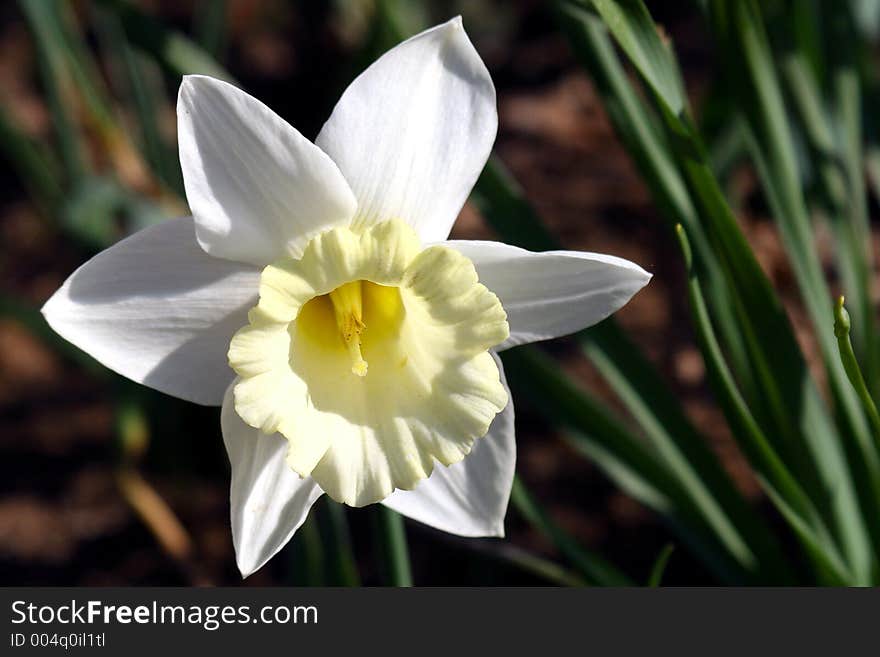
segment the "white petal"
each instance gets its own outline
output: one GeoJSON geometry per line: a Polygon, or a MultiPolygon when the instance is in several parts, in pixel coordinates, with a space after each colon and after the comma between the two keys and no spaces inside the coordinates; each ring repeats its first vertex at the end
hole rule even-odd
{"type": "Polygon", "coordinates": [[[111,369],[129,378],[171,395],[202,404],[220,405],[227,385],[235,377],[228,365],[226,354],[232,334],[247,323],[247,310],[255,304],[259,282],[259,271],[249,265],[234,263],[208,256],[196,242],[192,217],[168,220],[139,232],[100,253],[75,271],[43,307],[44,316],[55,331],[111,369]]]}
{"type": "Polygon", "coordinates": [[[221,422],[223,437],[231,465],[231,479],[230,498],[232,533],[238,567],[244,578],[259,569],[286,544],[305,520],[311,507],[323,492],[311,478],[301,478],[286,465],[287,440],[277,434],[268,436],[245,424],[235,412],[230,385],[222,407],[221,422]]]}
{"type": "MultiPolygon", "coordinates": [[[[423,481],[412,491],[398,490],[384,500],[383,504],[415,520],[447,532],[467,537],[504,536],[504,520],[514,477],[516,454],[514,435],[514,410],[512,396],[508,393],[509,401],[504,410],[497,415],[486,436],[477,440],[472,451],[464,460],[447,467],[438,464],[429,479],[423,481]]],[[[508,387],[500,360],[495,356],[504,386],[508,387]]]]}
{"type": "Polygon", "coordinates": [[[621,258],[602,254],[568,251],[532,252],[498,242],[486,241],[447,241],[445,245],[460,251],[474,263],[482,283],[499,297],[508,316],[511,336],[498,350],[522,344],[566,335],[598,323],[622,307],[650,280],[651,275],[635,264],[621,258]]]}
{"type": "Polygon", "coordinates": [[[358,200],[357,221],[369,223],[400,218],[413,226],[425,242],[445,239],[489,155],[496,134],[497,118],[494,83],[465,32],[459,17],[409,39],[383,55],[348,87],[315,142],[336,161],[358,200]]]}
{"type": "Polygon", "coordinates": [[[186,76],[181,84],[177,106],[180,157],[188,201],[195,218],[199,243],[211,255],[263,266],[287,254],[296,255],[310,236],[333,225],[347,223],[354,213],[356,202],[338,168],[328,156],[261,102],[229,84],[206,76],[186,76]]]}

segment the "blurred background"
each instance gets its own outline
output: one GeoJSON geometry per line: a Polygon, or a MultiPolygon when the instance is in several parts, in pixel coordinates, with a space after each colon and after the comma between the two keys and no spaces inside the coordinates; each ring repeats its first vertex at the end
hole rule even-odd
{"type": "MultiPolygon", "coordinates": [[[[548,231],[566,248],[609,253],[632,260],[654,274],[653,282],[616,316],[616,322],[654,364],[738,492],[772,528],[784,524],[770,506],[713,399],[688,316],[686,280],[678,245],[611,124],[592,80],[576,60],[547,3],[538,0],[417,2],[237,0],[24,0],[0,4],[0,453],[0,585],[238,585],[228,518],[228,465],[219,432],[218,409],[197,407],[123,381],[53,334],[37,310],[79,264],[126,233],[187,211],[176,154],[175,99],[181,74],[199,71],[233,80],[313,139],[347,83],[380,53],[408,34],[460,14],[498,89],[500,127],[494,155],[548,231]]],[[[724,580],[664,515],[599,467],[549,418],[540,396],[518,391],[516,362],[511,373],[517,405],[518,479],[504,541],[459,539],[406,520],[414,583],[421,585],[560,584],[597,583],[589,575],[609,563],[631,583],[643,584],[672,547],[664,584],[712,584],[724,580]]],[[[726,133],[725,91],[699,2],[646,2],[678,56],[688,97],[704,112],[706,132],[738,221],[789,314],[808,363],[816,370],[817,350],[782,247],[751,166],[740,166],[736,136],[726,133]]],[[[343,509],[323,499],[292,543],[244,585],[379,583],[385,581],[374,509],[343,509]]],[[[563,339],[541,348],[606,411],[629,425],[621,402],[574,341],[563,339]]],[[[498,238],[478,195],[462,212],[452,235],[459,238],[498,238]]],[[[819,233],[817,243],[828,278],[836,286],[837,272],[819,233]]]]}

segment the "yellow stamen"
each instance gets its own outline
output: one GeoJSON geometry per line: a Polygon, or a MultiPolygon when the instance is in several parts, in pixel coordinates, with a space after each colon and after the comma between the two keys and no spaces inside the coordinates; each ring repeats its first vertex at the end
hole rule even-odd
{"type": "Polygon", "coordinates": [[[338,328],[352,360],[352,373],[362,377],[367,374],[368,364],[363,358],[361,351],[361,333],[366,328],[363,319],[362,281],[358,280],[344,284],[331,292],[329,296],[333,306],[338,328]]]}

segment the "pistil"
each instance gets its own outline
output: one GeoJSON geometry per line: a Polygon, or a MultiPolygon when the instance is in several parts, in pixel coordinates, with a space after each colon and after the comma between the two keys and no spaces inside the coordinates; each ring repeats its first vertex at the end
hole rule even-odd
{"type": "Polygon", "coordinates": [[[363,307],[362,282],[358,280],[342,285],[331,292],[329,296],[332,303],[338,328],[352,361],[352,373],[362,377],[367,374],[368,364],[363,358],[361,351],[361,334],[366,327],[363,321],[363,307]]]}

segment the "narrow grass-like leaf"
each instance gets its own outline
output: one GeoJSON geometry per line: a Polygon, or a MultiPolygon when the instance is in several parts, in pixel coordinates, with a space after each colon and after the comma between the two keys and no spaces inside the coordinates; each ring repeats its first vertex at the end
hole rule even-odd
{"type": "Polygon", "coordinates": [[[388,585],[398,587],[413,587],[413,582],[405,527],[403,518],[396,512],[382,505],[375,505],[373,512],[376,529],[374,533],[383,574],[388,585]]]}
{"type": "Polygon", "coordinates": [[[84,148],[77,130],[69,115],[71,91],[70,81],[66,75],[63,39],[58,33],[57,24],[53,18],[56,3],[20,0],[19,5],[35,41],[37,63],[40,73],[47,104],[58,141],[58,145],[67,180],[74,181],[86,173],[84,148]]]}
{"type": "Polygon", "coordinates": [[[47,15],[65,60],[66,68],[72,83],[83,103],[86,117],[91,125],[104,139],[108,137],[103,133],[112,133],[118,129],[107,91],[97,65],[86,43],[70,4],[61,2],[50,2],[44,4],[52,6],[47,15]]]}
{"type": "MultiPolygon", "coordinates": [[[[714,0],[711,4],[712,23],[724,53],[738,53],[728,59],[727,69],[745,111],[751,133],[754,158],[801,291],[801,295],[812,320],[827,369],[830,387],[837,405],[843,430],[839,436],[802,427],[806,447],[825,491],[835,491],[825,506],[835,519],[834,527],[848,560],[861,577],[869,577],[873,551],[856,492],[857,471],[851,469],[844,454],[843,442],[848,453],[864,452],[870,440],[865,419],[837,356],[833,332],[828,319],[831,315],[830,297],[813,243],[811,227],[800,184],[794,146],[774,65],[757,5],[749,0],[714,0]]],[[[814,488],[812,495],[821,502],[818,496],[829,494],[814,488]]],[[[776,428],[783,432],[789,424],[781,422],[776,428]]],[[[796,458],[796,454],[788,453],[786,459],[796,458]]],[[[773,368],[781,377],[781,370],[773,368]]]]}
{"type": "Polygon", "coordinates": [[[707,521],[685,486],[646,442],[637,438],[599,402],[561,373],[553,360],[535,348],[523,347],[503,353],[503,358],[515,394],[531,399],[536,408],[565,430],[563,436],[572,447],[592,460],[624,491],[666,518],[681,537],[724,581],[741,582],[750,580],[756,568],[753,556],[738,559],[718,542],[724,539],[707,526],[707,521]]]}
{"type": "Polygon", "coordinates": [[[743,133],[741,120],[739,116],[735,114],[731,118],[729,115],[727,124],[722,131],[708,144],[708,157],[716,177],[721,181],[728,181],[734,169],[746,156],[745,137],[743,133]]]}
{"type": "Polygon", "coordinates": [[[875,442],[878,452],[880,452],[880,415],[873,399],[869,392],[851,344],[850,337],[851,321],[848,313],[844,305],[845,301],[844,297],[840,296],[835,307],[834,330],[842,363],[850,382],[862,402],[865,412],[871,423],[875,442]]]}
{"type": "Polygon", "coordinates": [[[729,371],[714,333],[699,280],[695,271],[690,247],[685,230],[679,224],[677,232],[688,276],[688,293],[695,329],[713,389],[735,435],[759,473],[763,475],[762,481],[780,492],[776,499],[785,499],[786,509],[791,511],[783,516],[790,521],[792,513],[798,516],[799,524],[796,533],[801,538],[808,531],[810,535],[809,550],[816,546],[824,551],[833,553],[835,549],[823,521],[795,478],[774,450],[743,400],[729,371]]]}
{"type": "Polygon", "coordinates": [[[29,138],[12,120],[4,108],[0,107],[0,147],[4,156],[18,175],[35,204],[46,214],[52,214],[62,198],[62,188],[60,182],[60,174],[53,156],[43,145],[29,138]]]}
{"type": "Polygon", "coordinates": [[[184,74],[205,74],[234,83],[230,75],[207,52],[181,33],[169,29],[150,16],[124,0],[96,0],[102,5],[116,12],[131,43],[148,55],[156,58],[176,84],[184,74]]]}
{"type": "Polygon", "coordinates": [[[523,191],[499,158],[493,154],[480,175],[471,195],[470,200],[493,229],[509,242],[524,248],[537,251],[558,249],[558,242],[545,226],[531,205],[526,199],[523,191]]]}
{"type": "MultiPolygon", "coordinates": [[[[858,519],[858,508],[845,460],[822,409],[821,400],[811,382],[782,308],[747,244],[706,162],[702,147],[691,122],[685,113],[677,114],[651,82],[651,75],[634,62],[655,92],[683,174],[700,213],[701,222],[713,247],[719,254],[734,286],[734,301],[750,347],[750,355],[765,395],[766,415],[785,440],[783,447],[787,457],[801,463],[800,468],[821,508],[829,508],[836,518],[836,525],[851,557],[866,566],[867,544],[864,528],[858,519]],[[799,427],[806,439],[808,459],[803,458],[803,446],[798,434],[792,433],[791,411],[801,418],[799,427]],[[793,385],[780,384],[783,376],[794,379],[793,385]],[[837,493],[828,501],[827,490],[837,493]]],[[[746,37],[741,45],[743,49],[755,51],[760,44],[752,25],[740,11],[747,3],[733,3],[737,9],[730,16],[725,11],[718,22],[729,30],[731,23],[744,30],[736,34],[746,37]]],[[[809,245],[809,232],[803,222],[795,221],[789,225],[789,241],[796,246],[809,245]]],[[[800,278],[815,288],[825,282],[812,275],[809,251],[795,266],[795,271],[811,273],[800,278]]],[[[759,70],[757,86],[764,96],[772,97],[775,89],[767,75],[759,70]]],[[[768,114],[775,122],[778,105],[768,108],[768,114]]],[[[783,165],[787,165],[787,153],[776,157],[783,165]]],[[[660,38],[645,29],[644,38],[660,38]]],[[[773,99],[764,98],[770,106],[773,99]]]]}
{"type": "Polygon", "coordinates": [[[696,217],[696,211],[671,154],[671,148],[656,118],[636,92],[621,65],[602,21],[577,3],[563,0],[554,4],[557,22],[568,38],[571,48],[590,74],[616,132],[643,178],[662,214],[672,223],[682,222],[691,227],[697,257],[704,262],[713,305],[726,350],[730,354],[740,381],[757,398],[751,368],[732,310],[733,304],[724,278],[709,250],[708,244],[696,217]]]}
{"type": "Polygon", "coordinates": [[[324,543],[327,547],[326,566],[329,584],[334,585],[353,587],[360,586],[361,580],[353,550],[345,506],[331,500],[325,496],[321,501],[322,507],[318,516],[319,526],[324,543]]]}
{"type": "Polygon", "coordinates": [[[632,581],[608,562],[597,555],[581,548],[578,543],[552,521],[544,509],[540,507],[526,487],[519,478],[515,478],[511,494],[511,505],[533,526],[552,542],[557,548],[587,579],[589,583],[602,586],[631,586],[632,581]]]}
{"type": "Polygon", "coordinates": [[[658,34],[656,26],[641,0],[591,0],[592,4],[632,62],[673,114],[680,114],[685,109],[685,100],[680,81],[680,74],[674,58],[658,34]]]}
{"type": "Polygon", "coordinates": [[[152,60],[130,46],[118,15],[104,7],[95,6],[96,24],[103,39],[104,51],[112,61],[108,63],[109,69],[116,72],[115,78],[121,96],[130,99],[137,119],[137,125],[141,138],[141,148],[148,164],[162,182],[182,197],[184,193],[182,178],[176,151],[167,144],[162,137],[159,122],[162,106],[165,102],[159,71],[152,60]]]}
{"type": "Polygon", "coordinates": [[[284,550],[284,554],[287,558],[287,586],[326,586],[324,575],[324,547],[318,524],[316,509],[312,509],[305,521],[295,534],[284,550]]]}
{"type": "Polygon", "coordinates": [[[880,352],[871,292],[871,274],[874,265],[866,198],[862,125],[862,90],[859,63],[863,56],[861,40],[849,38],[856,30],[857,19],[852,15],[853,7],[851,2],[842,7],[824,2],[829,34],[828,39],[834,46],[830,48],[831,58],[830,70],[832,94],[835,101],[832,107],[836,133],[839,140],[847,184],[846,193],[847,227],[856,236],[846,245],[845,254],[838,254],[838,262],[847,259],[852,263],[851,283],[848,293],[855,296],[856,307],[854,333],[869,390],[877,395],[880,384],[880,352]]]}
{"type": "Polygon", "coordinates": [[[558,23],[568,38],[574,52],[591,75],[615,130],[645,181],[663,215],[673,223],[681,222],[691,227],[696,252],[707,271],[707,284],[710,288],[713,307],[726,348],[730,354],[740,380],[753,397],[757,397],[750,363],[732,310],[733,306],[727,284],[697,220],[696,210],[671,153],[671,148],[660,125],[636,92],[621,66],[602,20],[572,0],[562,0],[554,4],[554,12],[558,23]]]}
{"type": "Polygon", "coordinates": [[[817,10],[823,3],[796,3],[797,16],[805,16],[792,27],[787,16],[776,19],[782,33],[777,40],[795,44],[781,59],[781,78],[793,101],[793,108],[800,119],[810,148],[811,162],[816,171],[822,199],[836,243],[836,259],[843,285],[853,307],[853,337],[857,353],[864,364],[869,389],[874,390],[877,364],[877,340],[870,291],[870,273],[872,265],[864,181],[861,122],[861,91],[856,52],[858,40],[850,38],[854,31],[851,18],[845,5],[835,4],[823,12],[817,10]],[[816,42],[823,36],[796,27],[803,23],[822,24],[829,44],[829,62],[825,61],[824,52],[816,42]],[[816,70],[826,72],[830,77],[823,86],[815,74],[816,70]],[[830,87],[830,104],[825,101],[823,87],[830,87]]]}
{"type": "Polygon", "coordinates": [[[758,478],[763,488],[801,542],[806,548],[808,556],[819,566],[820,583],[831,586],[850,586],[857,581],[848,569],[842,558],[834,549],[828,550],[807,525],[801,516],[793,511],[786,500],[776,491],[772,485],[758,478]]]}
{"type": "Polygon", "coordinates": [[[119,235],[114,220],[127,200],[127,194],[114,179],[90,175],[77,182],[69,193],[63,208],[60,213],[65,231],[75,236],[79,243],[92,251],[97,251],[113,243],[119,235]]]}
{"type": "Polygon", "coordinates": [[[226,45],[228,4],[227,0],[201,0],[196,7],[194,19],[197,41],[208,54],[215,58],[220,58],[226,45]]]}
{"type": "Polygon", "coordinates": [[[671,543],[664,546],[653,565],[646,585],[652,588],[656,588],[660,586],[664,574],[670,559],[676,547],[671,543]]]}
{"type": "MultiPolygon", "coordinates": [[[[712,173],[698,136],[686,112],[676,113],[652,81],[651,73],[634,61],[635,65],[656,96],[678,164],[696,207],[699,225],[683,221],[690,232],[697,236],[701,228],[720,261],[732,288],[731,295],[761,394],[754,402],[761,411],[762,421],[773,427],[771,434],[787,460],[798,465],[798,477],[807,483],[809,491],[819,508],[835,516],[834,527],[850,558],[860,563],[863,569],[868,566],[868,540],[858,515],[858,505],[847,463],[817,391],[810,378],[784,311],[743,236],[712,173]]],[[[760,38],[741,12],[749,10],[748,3],[732,3],[735,8],[731,13],[715,11],[717,4],[726,10],[727,4],[712,3],[717,22],[726,30],[741,29],[737,34],[745,37],[737,50],[760,51],[760,38]]],[[[799,249],[805,245],[811,249],[809,225],[795,219],[788,226],[787,241],[799,249]]],[[[825,283],[811,268],[812,250],[794,266],[801,280],[815,290],[825,283]]],[[[763,70],[757,72],[758,97],[772,104],[776,83],[763,70]]],[[[776,126],[779,103],[767,110],[767,115],[776,126]]],[[[796,199],[801,190],[785,187],[786,200],[796,199]]],[[[774,155],[781,168],[788,165],[788,153],[774,155]]],[[[661,38],[654,32],[642,30],[643,38],[661,38]]]]}
{"type": "Polygon", "coordinates": [[[467,541],[467,548],[495,560],[509,564],[557,586],[574,587],[580,587],[589,586],[588,582],[577,574],[549,560],[536,555],[507,542],[497,543],[484,543],[477,541],[467,541]]]}
{"type": "Polygon", "coordinates": [[[876,0],[847,0],[844,4],[849,5],[854,14],[855,24],[858,28],[861,35],[871,40],[876,40],[880,32],[880,1],[876,0]]]}

